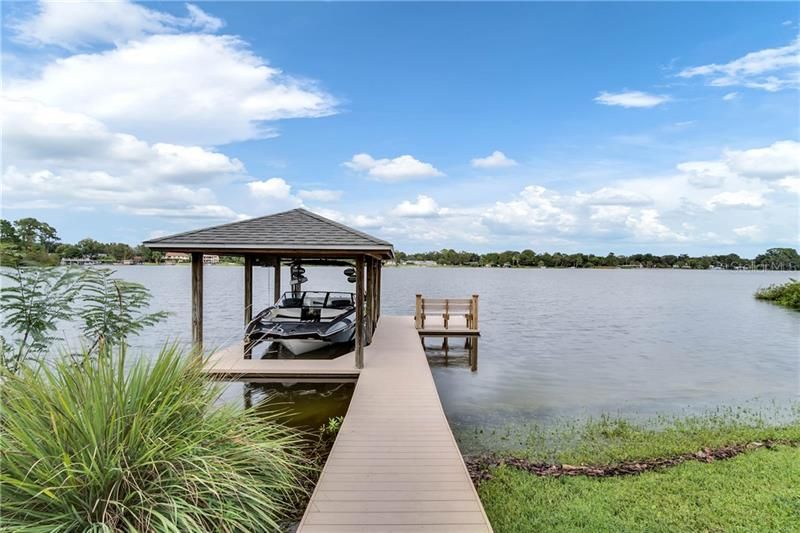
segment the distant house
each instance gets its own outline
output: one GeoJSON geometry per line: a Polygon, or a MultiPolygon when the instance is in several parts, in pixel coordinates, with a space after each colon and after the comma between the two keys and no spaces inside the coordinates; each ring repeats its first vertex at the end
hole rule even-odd
{"type": "Polygon", "coordinates": [[[204,255],[203,258],[203,263],[206,264],[218,264],[220,261],[220,257],[217,255],[204,255]]]}
{"type": "Polygon", "coordinates": [[[169,264],[187,263],[191,261],[191,257],[190,254],[175,252],[167,252],[164,257],[164,263],[169,264]]]}
{"type": "Polygon", "coordinates": [[[60,262],[61,266],[72,266],[76,265],[80,266],[93,265],[97,264],[99,262],[89,257],[81,257],[79,258],[62,258],[60,262]]]}

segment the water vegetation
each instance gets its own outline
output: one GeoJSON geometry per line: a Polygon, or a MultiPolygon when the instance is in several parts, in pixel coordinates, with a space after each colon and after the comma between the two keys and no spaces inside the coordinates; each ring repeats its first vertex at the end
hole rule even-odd
{"type": "Polygon", "coordinates": [[[17,531],[254,531],[277,530],[292,508],[305,472],[300,435],[273,421],[234,406],[216,404],[220,389],[202,375],[200,358],[187,357],[174,347],[166,347],[152,361],[142,358],[126,366],[124,349],[117,355],[84,358],[79,364],[67,359],[3,376],[0,490],[3,494],[2,527],[17,531]]]}
{"type": "Polygon", "coordinates": [[[755,294],[756,299],[768,301],[796,310],[800,310],[800,280],[795,279],[791,279],[783,284],[775,284],[765,288],[759,289],[755,294]]]}
{"type": "Polygon", "coordinates": [[[499,532],[534,531],[629,531],[720,530],[774,531],[790,530],[800,519],[800,498],[795,491],[800,469],[800,403],[783,408],[776,407],[763,410],[744,408],[719,410],[698,416],[653,419],[639,423],[608,416],[577,422],[557,424],[549,428],[538,428],[505,452],[507,460],[496,456],[494,465],[479,485],[479,494],[495,530],[499,532]],[[614,468],[631,463],[662,463],[635,475],[617,475],[629,473],[625,468],[614,468]],[[591,465],[597,472],[587,475],[573,475],[573,465],[591,465]],[[537,468],[525,469],[533,462],[537,468]]]}

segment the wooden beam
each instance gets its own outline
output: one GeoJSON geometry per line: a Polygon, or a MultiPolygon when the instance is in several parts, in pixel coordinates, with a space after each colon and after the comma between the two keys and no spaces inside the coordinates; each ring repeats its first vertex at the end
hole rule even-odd
{"type": "Polygon", "coordinates": [[[253,313],[253,256],[247,255],[244,259],[244,322],[245,328],[252,321],[253,313]]]}
{"type": "Polygon", "coordinates": [[[382,261],[377,261],[377,283],[376,298],[377,302],[376,309],[376,319],[378,320],[380,319],[381,305],[382,278],[382,261]]]}
{"type": "Polygon", "coordinates": [[[370,345],[372,338],[374,314],[374,271],[372,258],[368,257],[366,259],[366,343],[370,345]]]}
{"type": "Polygon", "coordinates": [[[273,295],[275,304],[279,301],[281,294],[281,258],[276,256],[274,266],[274,278],[273,289],[274,293],[273,295]]]}
{"type": "Polygon", "coordinates": [[[202,355],[203,347],[203,254],[199,252],[193,252],[191,255],[192,259],[191,268],[192,298],[192,334],[193,348],[198,354],[202,355]]]}
{"type": "Polygon", "coordinates": [[[359,255],[356,259],[356,315],[355,348],[355,367],[361,370],[364,366],[364,269],[364,255],[359,255]]]}

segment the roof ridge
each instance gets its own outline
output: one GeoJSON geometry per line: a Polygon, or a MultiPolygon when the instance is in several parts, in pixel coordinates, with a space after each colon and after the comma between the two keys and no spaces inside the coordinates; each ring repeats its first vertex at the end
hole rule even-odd
{"type": "Polygon", "coordinates": [[[350,233],[367,239],[376,244],[381,244],[390,245],[390,242],[378,238],[350,227],[346,225],[313,212],[301,207],[294,210],[316,219],[336,226],[350,233]]]}

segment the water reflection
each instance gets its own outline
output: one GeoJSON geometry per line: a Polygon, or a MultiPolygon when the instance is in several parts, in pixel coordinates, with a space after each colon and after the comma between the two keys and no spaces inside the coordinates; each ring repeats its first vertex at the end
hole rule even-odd
{"type": "Polygon", "coordinates": [[[463,337],[446,337],[423,337],[422,341],[428,361],[431,367],[459,367],[468,368],[473,372],[477,372],[478,368],[478,349],[479,337],[475,336],[463,337]]]}
{"type": "Polygon", "coordinates": [[[256,412],[270,417],[278,413],[278,421],[291,427],[308,431],[316,431],[332,417],[345,416],[355,387],[355,383],[307,383],[290,382],[285,383],[243,383],[243,399],[245,407],[254,407],[256,412]]]}

